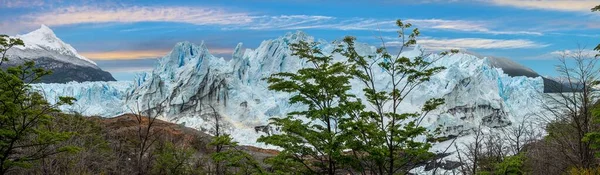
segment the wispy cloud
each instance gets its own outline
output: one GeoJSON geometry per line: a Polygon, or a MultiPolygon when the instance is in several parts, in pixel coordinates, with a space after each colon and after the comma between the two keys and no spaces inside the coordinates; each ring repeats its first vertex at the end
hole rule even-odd
{"type": "Polygon", "coordinates": [[[25,8],[42,6],[46,4],[47,3],[43,0],[29,0],[25,1],[15,0],[0,0],[0,8],[25,8]]]}
{"type": "MultiPolygon", "coordinates": [[[[368,19],[362,18],[343,19],[327,16],[315,16],[297,15],[287,16],[268,16],[254,17],[254,22],[225,28],[230,30],[235,29],[266,30],[290,30],[313,29],[344,30],[364,30],[373,31],[378,30],[380,31],[391,32],[399,30],[395,25],[395,20],[368,19]]],[[[454,20],[434,19],[408,19],[404,21],[411,23],[417,27],[428,29],[434,29],[452,31],[470,32],[500,35],[498,34],[516,35],[520,34],[525,35],[543,35],[542,33],[529,31],[507,31],[490,29],[488,23],[479,21],[454,20]]]]}
{"type": "Polygon", "coordinates": [[[556,59],[560,57],[565,56],[568,58],[572,56],[574,56],[574,54],[579,54],[580,56],[587,57],[591,58],[600,53],[600,52],[588,49],[567,49],[565,50],[559,50],[553,51],[543,54],[534,56],[524,57],[524,59],[533,60],[543,60],[556,59]]]}
{"type": "Polygon", "coordinates": [[[222,55],[233,54],[234,50],[233,48],[209,48],[211,47],[208,48],[209,52],[210,53],[214,55],[222,55]]]}
{"type": "MultiPolygon", "coordinates": [[[[168,54],[170,50],[136,50],[132,51],[117,51],[95,52],[85,52],[79,53],[87,58],[94,60],[128,60],[137,59],[158,58],[162,57],[168,54]]],[[[231,54],[235,51],[230,48],[209,48],[209,53],[216,55],[224,55],[231,54]]]]}
{"type": "Polygon", "coordinates": [[[426,28],[448,30],[452,30],[468,32],[473,32],[489,34],[513,34],[536,35],[544,35],[540,32],[526,31],[511,31],[493,30],[489,28],[489,24],[485,22],[477,21],[453,20],[431,19],[410,19],[406,21],[413,23],[419,27],[426,28]]]}
{"type": "Polygon", "coordinates": [[[110,68],[106,68],[103,70],[113,73],[129,73],[144,72],[148,72],[153,70],[153,67],[151,66],[147,66],[143,67],[126,67],[110,68]]]}
{"type": "Polygon", "coordinates": [[[567,56],[575,54],[586,57],[592,57],[599,53],[598,51],[587,49],[572,49],[570,50],[562,50],[554,51],[549,53],[550,55],[559,56],[563,56],[563,55],[567,56]]]}
{"type": "Polygon", "coordinates": [[[137,7],[115,8],[87,7],[68,7],[58,9],[48,12],[32,14],[22,17],[26,20],[35,25],[44,24],[51,26],[55,26],[86,23],[108,23],[113,22],[124,23],[147,22],[173,22],[188,23],[198,25],[224,25],[249,23],[253,19],[245,13],[241,13],[231,12],[216,8],[184,7],[137,7]]]}
{"type": "MultiPolygon", "coordinates": [[[[60,8],[45,12],[29,14],[19,17],[8,25],[2,25],[2,27],[11,28],[22,26],[30,27],[45,24],[49,26],[60,26],[76,24],[117,23],[158,22],[168,22],[185,23],[203,26],[212,26],[226,30],[291,30],[314,29],[337,30],[377,30],[391,32],[397,30],[394,19],[345,18],[341,18],[329,16],[309,15],[252,15],[252,13],[236,12],[218,8],[190,7],[177,6],[173,7],[114,7],[72,6],[70,7],[60,8]]],[[[477,21],[434,19],[408,19],[404,21],[412,23],[417,27],[421,28],[442,30],[491,34],[502,34],[513,35],[517,34],[528,35],[542,35],[542,33],[529,31],[508,31],[490,28],[489,22],[477,21]]],[[[142,29],[128,29],[123,32],[137,31],[142,29]]]]}
{"type": "MultiPolygon", "coordinates": [[[[499,39],[472,38],[443,39],[429,38],[418,40],[418,43],[428,49],[436,50],[459,49],[507,49],[530,48],[540,48],[547,47],[547,44],[538,43],[533,41],[520,39],[509,39],[505,40],[499,39]]],[[[392,45],[398,45],[401,43],[393,41],[385,44],[392,45]]]]}
{"type": "Polygon", "coordinates": [[[123,60],[136,59],[155,58],[164,56],[170,51],[166,50],[143,50],[139,51],[118,51],[96,52],[85,52],[79,53],[82,55],[87,58],[94,60],[123,60]]]}
{"type": "Polygon", "coordinates": [[[545,1],[539,0],[493,0],[489,1],[484,1],[490,3],[494,5],[504,6],[508,6],[520,8],[531,9],[539,9],[546,10],[563,11],[586,12],[589,12],[591,8],[595,6],[600,4],[597,0],[554,0],[550,1],[550,0],[545,1]]]}

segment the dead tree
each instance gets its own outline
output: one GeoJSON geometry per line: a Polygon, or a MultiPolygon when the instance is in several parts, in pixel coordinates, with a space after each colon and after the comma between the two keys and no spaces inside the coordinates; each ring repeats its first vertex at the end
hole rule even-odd
{"type": "Polygon", "coordinates": [[[482,156],[484,141],[484,134],[481,130],[481,126],[479,126],[475,129],[473,129],[473,135],[474,141],[468,144],[464,145],[466,150],[461,151],[455,142],[455,147],[461,164],[460,168],[463,174],[477,174],[478,167],[481,154],[482,156]]]}
{"type": "Polygon", "coordinates": [[[534,129],[533,122],[534,121],[530,121],[531,117],[525,117],[522,121],[507,127],[501,129],[500,132],[505,136],[503,137],[508,143],[508,147],[510,148],[509,153],[515,155],[523,151],[524,147],[532,143],[541,137],[538,132],[534,129]]]}
{"type": "Polygon", "coordinates": [[[137,174],[148,174],[151,167],[152,155],[152,149],[154,144],[159,140],[160,130],[154,128],[158,117],[163,114],[164,110],[162,103],[160,103],[153,108],[147,109],[141,109],[138,104],[136,109],[130,109],[135,119],[137,125],[136,138],[137,138],[136,143],[136,168],[137,174]]]}
{"type": "Polygon", "coordinates": [[[571,165],[578,168],[588,168],[594,165],[594,154],[589,142],[583,142],[582,140],[588,132],[599,130],[592,121],[592,109],[596,101],[598,96],[593,87],[597,85],[599,72],[600,70],[597,66],[598,58],[581,47],[577,50],[563,52],[558,59],[560,63],[557,67],[557,71],[561,74],[560,80],[562,85],[553,88],[560,93],[544,94],[546,102],[542,107],[548,112],[543,116],[547,123],[548,137],[552,139],[550,144],[559,147],[560,152],[571,165]]]}

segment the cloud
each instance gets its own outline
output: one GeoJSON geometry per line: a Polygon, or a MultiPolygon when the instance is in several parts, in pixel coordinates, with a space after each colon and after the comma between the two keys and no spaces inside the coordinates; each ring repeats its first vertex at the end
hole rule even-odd
{"type": "Polygon", "coordinates": [[[144,72],[148,72],[152,71],[154,67],[150,66],[145,66],[147,67],[127,67],[109,68],[104,68],[104,70],[113,73],[131,73],[144,72]]]}
{"type": "MultiPolygon", "coordinates": [[[[444,39],[425,38],[418,40],[418,44],[426,48],[434,50],[462,49],[507,49],[530,48],[542,48],[548,46],[547,44],[543,44],[534,42],[529,40],[517,39],[509,39],[505,40],[501,39],[470,38],[444,39]]],[[[399,45],[399,42],[388,42],[385,44],[392,45],[399,45]]]]}
{"type": "Polygon", "coordinates": [[[556,57],[566,55],[566,56],[573,55],[579,55],[587,57],[592,57],[599,53],[598,51],[587,49],[572,49],[570,50],[561,50],[550,52],[549,54],[554,56],[556,57]]]}
{"type": "Polygon", "coordinates": [[[300,29],[319,28],[331,25],[331,22],[336,18],[327,16],[320,16],[298,15],[282,15],[278,16],[257,16],[253,17],[253,23],[249,23],[240,25],[231,29],[239,29],[263,30],[284,29],[300,29]]]}
{"type": "Polygon", "coordinates": [[[155,58],[164,56],[170,51],[164,50],[144,50],[140,51],[119,51],[97,52],[85,52],[79,53],[82,55],[87,58],[94,60],[123,60],[136,59],[155,58]]]}
{"type": "Polygon", "coordinates": [[[222,55],[231,54],[229,55],[233,54],[234,50],[235,49],[229,48],[212,48],[214,49],[208,48],[209,52],[210,53],[214,55],[218,55],[217,54],[222,55]]]}
{"type": "MultiPolygon", "coordinates": [[[[361,30],[374,31],[378,30],[388,32],[398,31],[394,20],[367,19],[363,18],[341,19],[328,16],[317,16],[295,15],[290,16],[284,15],[282,16],[269,16],[253,17],[254,22],[230,27],[226,27],[223,29],[233,30],[238,29],[261,30],[291,30],[314,29],[343,30],[361,30]]],[[[522,31],[505,31],[493,30],[487,27],[489,24],[485,22],[477,21],[455,20],[433,19],[408,19],[404,22],[408,22],[420,28],[445,30],[450,31],[472,32],[499,35],[497,34],[518,35],[516,34],[528,35],[544,35],[540,32],[522,31]]]]}
{"type": "Polygon", "coordinates": [[[485,22],[472,21],[458,20],[453,20],[431,19],[408,19],[406,21],[416,25],[419,27],[426,28],[447,30],[451,30],[469,32],[475,32],[489,34],[505,34],[512,35],[516,34],[533,35],[544,35],[540,32],[524,31],[500,31],[489,29],[488,24],[485,22]]]}
{"type": "MultiPolygon", "coordinates": [[[[83,56],[89,59],[96,60],[122,60],[141,59],[154,58],[158,58],[162,57],[166,55],[171,51],[168,50],[137,50],[133,51],[117,51],[95,52],[85,52],[79,53],[83,56]]],[[[217,55],[223,55],[232,54],[235,50],[228,48],[212,48],[214,49],[208,48],[210,54],[217,55]]]]}
{"type": "Polygon", "coordinates": [[[114,8],[88,7],[73,7],[61,8],[48,12],[32,14],[24,16],[23,19],[28,21],[32,25],[46,24],[50,26],[56,26],[87,23],[109,23],[113,22],[122,23],[149,22],[173,22],[188,23],[198,25],[226,25],[250,23],[253,19],[245,13],[229,12],[221,9],[213,8],[189,7],[138,7],[138,6],[122,8],[114,8]]]}
{"type": "MultiPolygon", "coordinates": [[[[31,28],[43,24],[50,26],[60,26],[76,24],[115,23],[160,22],[168,22],[185,23],[203,26],[213,26],[226,30],[293,30],[314,29],[337,30],[366,30],[373,31],[378,30],[390,32],[396,31],[395,20],[387,19],[352,18],[339,18],[330,16],[308,15],[254,15],[242,12],[234,12],[218,8],[190,7],[177,6],[167,7],[142,6],[126,7],[71,6],[56,9],[49,11],[24,15],[19,17],[15,20],[1,25],[5,30],[13,31],[15,27],[27,27],[31,28]]],[[[543,35],[539,32],[523,31],[507,31],[490,29],[488,22],[477,21],[432,19],[408,19],[404,21],[412,23],[417,27],[421,28],[468,32],[473,32],[489,34],[506,34],[543,35]]],[[[144,29],[127,29],[122,32],[129,32],[144,29]]]]}
{"type": "Polygon", "coordinates": [[[538,9],[547,10],[562,11],[585,12],[590,12],[590,9],[599,4],[597,0],[580,0],[574,1],[576,0],[566,1],[567,0],[560,1],[556,0],[552,1],[530,0],[493,0],[489,1],[485,1],[494,5],[505,6],[509,6],[518,8],[531,9],[538,9]]]}
{"type": "Polygon", "coordinates": [[[43,0],[29,0],[25,1],[15,0],[0,0],[0,8],[26,8],[43,6],[47,3],[43,0]]]}
{"type": "Polygon", "coordinates": [[[524,57],[524,59],[533,60],[543,60],[556,59],[565,56],[570,59],[572,56],[579,55],[584,57],[591,58],[600,53],[600,52],[588,49],[568,49],[566,50],[558,50],[539,55],[534,56],[524,57]]]}

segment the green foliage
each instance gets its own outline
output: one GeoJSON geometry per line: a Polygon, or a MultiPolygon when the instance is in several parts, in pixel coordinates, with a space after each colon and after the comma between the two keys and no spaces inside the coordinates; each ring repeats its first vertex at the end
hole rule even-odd
{"type": "MultiPolygon", "coordinates": [[[[430,139],[426,140],[418,137],[435,135],[419,124],[426,114],[444,103],[443,99],[430,99],[423,106],[421,111],[409,113],[401,113],[400,104],[408,94],[424,82],[429,81],[430,77],[444,69],[443,67],[432,67],[424,54],[413,59],[401,56],[402,50],[417,43],[416,39],[420,34],[419,29],[411,29],[412,25],[398,20],[396,24],[400,27],[398,33],[402,41],[399,55],[392,56],[385,47],[377,49],[377,55],[361,55],[355,50],[355,37],[346,37],[333,52],[349,58],[344,62],[334,62],[332,56],[323,54],[316,43],[309,43],[302,41],[290,45],[294,55],[314,66],[298,70],[296,73],[277,73],[267,79],[271,90],[293,93],[289,103],[309,106],[307,110],[291,112],[286,118],[273,118],[271,124],[281,129],[281,134],[261,137],[258,141],[283,148],[281,153],[268,161],[276,173],[321,174],[335,174],[340,168],[364,174],[398,174],[407,173],[418,164],[431,158],[433,154],[428,151],[431,146],[430,139]],[[348,92],[351,88],[349,80],[355,78],[363,83],[365,100],[374,109],[367,109],[363,103],[348,92]],[[385,87],[376,87],[375,76],[374,71],[385,71],[383,78],[389,81],[392,87],[390,90],[381,90],[385,87]]],[[[443,56],[459,52],[458,50],[442,53],[443,56]]]]}
{"type": "MultiPolygon", "coordinates": [[[[0,89],[0,174],[4,174],[14,167],[20,167],[25,168],[30,167],[32,162],[57,153],[77,151],[77,149],[71,146],[55,147],[50,146],[66,140],[70,138],[73,133],[67,132],[55,131],[48,127],[52,124],[53,116],[51,116],[59,111],[47,102],[39,93],[32,91],[28,84],[38,80],[43,76],[51,72],[36,67],[32,61],[28,61],[24,65],[20,65],[15,67],[10,67],[6,70],[0,70],[0,89]]],[[[5,35],[0,35],[0,52],[2,56],[0,64],[4,61],[9,61],[6,57],[6,52],[14,46],[23,45],[23,43],[20,39],[10,38],[5,35]]],[[[62,100],[56,105],[67,104],[71,104],[74,98],[59,98],[62,100]]]]}
{"type": "Polygon", "coordinates": [[[596,167],[597,168],[571,168],[568,172],[567,174],[574,175],[596,175],[600,174],[600,168],[596,167]]]}
{"type": "Polygon", "coordinates": [[[58,148],[66,147],[73,149],[67,153],[51,155],[40,160],[34,162],[32,168],[28,169],[19,169],[20,174],[98,174],[119,172],[124,170],[116,168],[117,163],[115,153],[111,148],[108,141],[104,137],[104,131],[100,125],[94,120],[80,115],[76,115],[59,113],[55,115],[51,125],[47,126],[56,131],[73,133],[72,137],[67,140],[52,146],[58,148]]]}
{"type": "Polygon", "coordinates": [[[6,56],[6,52],[10,49],[15,46],[20,46],[24,45],[23,41],[17,38],[11,38],[7,35],[0,34],[0,53],[2,53],[1,57],[0,58],[0,64],[1,66],[3,62],[8,61],[8,59],[6,56]]]}
{"type": "Polygon", "coordinates": [[[525,156],[521,154],[518,154],[514,156],[505,157],[505,159],[501,162],[496,165],[496,171],[495,169],[496,174],[525,174],[526,172],[524,166],[524,162],[525,156]]]}
{"type": "MultiPolygon", "coordinates": [[[[398,20],[396,23],[400,29],[398,34],[402,42],[400,51],[397,55],[393,55],[388,52],[388,48],[384,47],[377,49],[377,55],[360,55],[356,50],[354,37],[346,37],[335,51],[348,58],[351,75],[363,82],[366,100],[373,109],[368,111],[360,108],[354,108],[349,121],[344,125],[348,138],[348,145],[354,152],[354,164],[355,169],[376,174],[386,174],[407,173],[420,162],[426,161],[434,155],[428,151],[431,146],[430,141],[435,139],[419,140],[418,136],[433,136],[430,132],[419,125],[424,116],[444,103],[443,99],[434,98],[427,101],[419,112],[409,113],[401,113],[400,104],[410,92],[424,82],[429,81],[430,77],[444,69],[444,67],[431,67],[431,62],[427,62],[425,54],[411,59],[401,55],[404,48],[417,44],[416,38],[421,34],[417,28],[411,30],[412,25],[398,20]],[[377,87],[375,81],[374,70],[382,70],[386,73],[385,78],[391,82],[391,90],[383,90],[385,87],[377,87]]],[[[450,53],[458,53],[457,49],[441,54],[445,56],[450,53]]]]}
{"type": "Polygon", "coordinates": [[[593,12],[600,11],[600,5],[598,5],[594,7],[590,10],[593,12]]]}
{"type": "Polygon", "coordinates": [[[284,168],[283,171],[289,167],[294,169],[299,173],[312,173],[335,174],[336,170],[343,167],[344,159],[343,150],[345,149],[344,140],[340,126],[346,121],[347,115],[350,110],[357,107],[362,108],[360,103],[353,100],[354,96],[347,93],[351,87],[349,81],[352,77],[348,72],[348,67],[340,62],[333,62],[333,57],[329,55],[324,55],[318,46],[319,43],[309,43],[302,41],[290,45],[293,55],[305,60],[312,66],[298,70],[296,73],[278,73],[270,76],[267,80],[270,90],[293,93],[294,94],[289,100],[291,104],[302,104],[308,106],[307,110],[290,112],[288,117],[280,119],[274,117],[271,124],[282,129],[282,134],[260,137],[257,141],[283,148],[282,153],[275,157],[270,162],[282,163],[273,168],[284,168]],[[300,116],[309,120],[303,120],[293,116],[300,116]]]}
{"type": "MultiPolygon", "coordinates": [[[[585,136],[582,140],[582,142],[591,144],[590,145],[590,149],[591,148],[595,150],[599,150],[600,148],[600,131],[596,130],[595,130],[585,134],[585,136]]],[[[592,121],[595,123],[600,123],[600,105],[595,105],[591,111],[592,121]]],[[[595,151],[595,155],[596,157],[600,157],[600,151],[595,151]]]]}
{"type": "Polygon", "coordinates": [[[155,163],[152,170],[153,174],[170,175],[178,175],[193,174],[193,168],[190,163],[193,157],[193,150],[185,148],[181,148],[176,146],[172,143],[166,142],[158,148],[155,152],[156,158],[155,163]]]}
{"type": "Polygon", "coordinates": [[[504,157],[504,159],[500,162],[494,163],[491,165],[492,169],[487,171],[478,171],[477,175],[478,174],[485,175],[499,174],[497,175],[518,175],[527,174],[527,170],[524,165],[525,160],[526,156],[523,154],[516,154],[518,155],[504,157]]]}
{"type": "Polygon", "coordinates": [[[218,168],[216,174],[265,174],[265,172],[258,162],[251,155],[246,152],[242,150],[237,149],[237,142],[234,142],[232,138],[226,134],[225,135],[215,136],[209,146],[214,146],[218,150],[211,154],[211,159],[221,168],[218,168]]]}

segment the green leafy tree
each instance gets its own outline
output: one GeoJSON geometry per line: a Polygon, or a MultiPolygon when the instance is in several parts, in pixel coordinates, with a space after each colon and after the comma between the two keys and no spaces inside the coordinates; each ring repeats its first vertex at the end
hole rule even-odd
{"type": "Polygon", "coordinates": [[[238,144],[227,134],[218,136],[214,136],[213,141],[208,145],[214,146],[221,149],[219,151],[215,152],[210,155],[215,164],[220,165],[220,168],[216,169],[216,174],[265,174],[265,172],[258,162],[248,153],[242,150],[238,149],[238,144]]]}
{"type": "MultiPolygon", "coordinates": [[[[392,55],[384,43],[382,47],[377,49],[377,55],[361,55],[356,51],[355,37],[346,37],[335,51],[348,58],[349,67],[352,75],[363,83],[366,102],[373,108],[367,111],[355,107],[356,112],[352,112],[350,122],[345,123],[344,130],[350,138],[347,144],[353,151],[355,169],[360,171],[364,174],[406,174],[418,164],[431,158],[434,154],[429,152],[432,139],[419,139],[419,137],[432,135],[426,128],[420,126],[421,121],[428,113],[444,103],[443,99],[435,98],[428,100],[422,107],[421,111],[406,113],[401,112],[401,104],[409,94],[424,82],[429,81],[430,77],[444,69],[444,67],[433,67],[431,62],[426,60],[427,55],[422,54],[414,58],[409,58],[402,55],[405,48],[413,46],[417,43],[416,39],[420,33],[417,28],[411,30],[412,24],[397,20],[398,34],[401,44],[397,55],[392,55]],[[375,80],[383,78],[390,84],[392,88],[378,86],[375,80]],[[385,71],[384,75],[374,74],[381,71],[385,71]]],[[[442,52],[443,57],[450,52],[442,52]]],[[[452,49],[451,54],[459,51],[452,49]]]]}
{"type": "MultiPolygon", "coordinates": [[[[596,127],[587,127],[592,130],[585,134],[585,136],[582,141],[585,143],[589,143],[590,147],[595,150],[595,156],[600,158],[600,152],[597,150],[600,149],[600,128],[596,127]]],[[[590,114],[594,124],[600,123],[600,103],[596,102],[595,103],[588,114],[590,114]]],[[[582,84],[585,85],[592,86],[596,86],[600,83],[598,80],[598,72],[597,74],[598,69],[591,69],[590,73],[586,74],[589,80],[586,84],[582,84]]],[[[600,54],[596,54],[594,59],[591,59],[595,62],[590,61],[585,63],[590,65],[595,66],[597,62],[596,61],[600,54]]],[[[600,4],[591,9],[593,12],[600,11],[600,4]]],[[[600,52],[600,44],[593,49],[600,52]]],[[[587,96],[594,96],[590,98],[597,98],[597,94],[587,96]]],[[[588,89],[584,89],[584,93],[588,92],[590,95],[593,92],[585,91],[588,89]]],[[[589,99],[590,103],[584,103],[584,105],[593,103],[593,101],[589,99]]],[[[588,111],[588,108],[585,110],[588,111]]],[[[582,94],[585,95],[587,94],[582,94]]],[[[587,168],[589,167],[584,167],[587,168]]]]}
{"type": "Polygon", "coordinates": [[[233,174],[265,174],[264,170],[251,154],[239,149],[237,142],[233,141],[232,137],[227,134],[223,134],[222,128],[221,115],[217,111],[212,105],[207,105],[211,109],[211,113],[209,113],[213,118],[215,122],[214,130],[214,136],[208,146],[214,148],[214,152],[209,155],[211,159],[215,165],[214,174],[218,175],[233,174]]]}
{"type": "Polygon", "coordinates": [[[505,157],[503,161],[495,165],[494,175],[495,174],[527,174],[528,171],[524,165],[524,162],[526,157],[522,154],[519,154],[511,156],[505,157]]]}
{"type": "Polygon", "coordinates": [[[305,60],[310,66],[299,70],[295,73],[284,72],[271,75],[267,80],[270,90],[291,93],[295,94],[288,100],[292,104],[302,104],[307,106],[307,110],[290,112],[286,118],[272,118],[271,124],[281,129],[281,134],[260,137],[257,141],[283,148],[281,152],[269,162],[274,163],[274,170],[291,174],[290,170],[299,174],[336,174],[337,170],[343,167],[345,157],[342,150],[346,149],[341,125],[346,122],[347,114],[351,109],[362,106],[359,102],[352,100],[353,96],[346,92],[351,89],[349,81],[352,77],[348,72],[347,66],[340,62],[333,62],[333,56],[323,54],[316,42],[310,43],[302,41],[290,45],[292,55],[305,60]]]}
{"type": "MultiPolygon", "coordinates": [[[[39,160],[48,156],[67,151],[77,151],[73,146],[54,147],[53,145],[65,140],[69,139],[72,133],[68,132],[54,131],[47,127],[53,119],[53,114],[57,112],[56,105],[71,104],[74,99],[69,97],[60,97],[59,102],[55,105],[50,105],[41,95],[30,88],[29,83],[39,80],[43,76],[47,75],[51,72],[35,67],[33,61],[29,61],[22,65],[14,67],[10,67],[6,70],[0,70],[0,108],[0,174],[5,174],[16,167],[25,168],[30,167],[32,162],[39,160]]],[[[5,35],[0,35],[0,52],[2,56],[0,65],[9,60],[6,56],[8,50],[15,46],[23,45],[23,41],[19,39],[9,37],[5,35]]]]}
{"type": "Polygon", "coordinates": [[[191,164],[191,161],[193,157],[193,150],[185,148],[178,147],[172,143],[168,142],[163,143],[165,144],[159,146],[155,152],[156,158],[152,171],[153,174],[170,175],[177,175],[194,174],[193,168],[191,164]]]}

